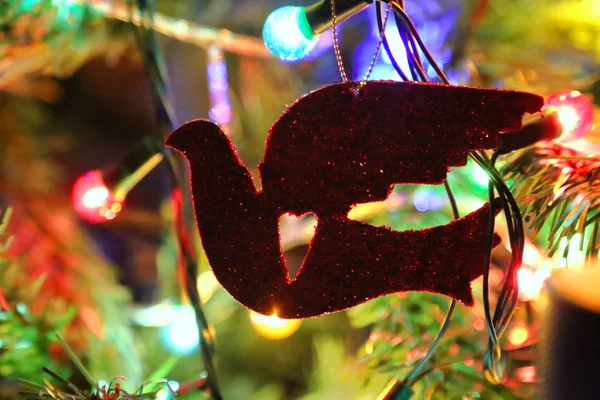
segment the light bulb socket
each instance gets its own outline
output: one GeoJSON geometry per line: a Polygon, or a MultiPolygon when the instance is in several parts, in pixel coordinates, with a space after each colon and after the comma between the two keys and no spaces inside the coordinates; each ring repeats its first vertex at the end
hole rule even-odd
{"type": "Polygon", "coordinates": [[[152,138],[146,138],[137,144],[122,158],[120,162],[113,164],[101,170],[102,177],[105,184],[114,194],[116,201],[122,202],[126,197],[130,190],[134,187],[151,171],[161,162],[164,157],[163,153],[164,149],[160,142],[152,138]]]}
{"type": "Polygon", "coordinates": [[[543,109],[541,114],[534,115],[524,121],[524,125],[521,130],[513,132],[508,132],[500,134],[499,145],[499,150],[500,154],[506,154],[516,150],[530,146],[541,141],[552,141],[560,138],[563,130],[556,107],[547,107],[543,109]]]}
{"type": "MultiPolygon", "coordinates": [[[[332,23],[331,0],[322,0],[305,8],[306,21],[311,28],[313,33],[313,37],[326,31],[332,27],[332,23]]],[[[373,0],[335,0],[336,21],[338,22],[345,20],[361,11],[365,8],[372,4],[373,0]]],[[[306,38],[311,39],[311,37],[306,38]]]]}

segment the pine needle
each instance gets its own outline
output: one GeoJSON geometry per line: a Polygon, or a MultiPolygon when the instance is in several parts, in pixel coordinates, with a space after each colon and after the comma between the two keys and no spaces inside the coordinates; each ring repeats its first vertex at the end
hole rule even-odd
{"type": "MultiPolygon", "coordinates": [[[[521,150],[507,159],[502,170],[504,177],[512,183],[512,187],[529,227],[536,235],[543,229],[548,231],[547,246],[550,256],[560,249],[562,239],[566,239],[568,243],[578,233],[581,237],[579,250],[584,251],[586,263],[590,263],[598,257],[598,234],[600,222],[600,157],[581,156],[577,151],[552,143],[544,143],[521,150]]],[[[564,251],[565,258],[569,254],[570,246],[567,245],[564,251]]]]}
{"type": "Polygon", "coordinates": [[[68,345],[57,332],[55,336],[69,356],[71,360],[76,366],[81,373],[86,379],[90,385],[94,388],[98,386],[98,385],[91,375],[68,345]]]}

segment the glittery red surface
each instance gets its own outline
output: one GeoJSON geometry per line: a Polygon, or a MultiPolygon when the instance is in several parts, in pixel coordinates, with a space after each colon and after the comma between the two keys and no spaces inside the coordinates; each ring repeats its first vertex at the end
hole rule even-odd
{"type": "Polygon", "coordinates": [[[445,180],[448,167],[465,165],[469,151],[495,148],[498,143],[498,131],[519,130],[523,112],[537,112],[544,104],[541,97],[527,93],[426,84],[371,81],[355,96],[351,90],[357,83],[338,84],[324,87],[303,97],[285,111],[271,129],[264,158],[259,167],[263,189],[257,192],[248,170],[239,159],[234,146],[220,127],[207,120],[192,121],[177,129],[167,140],[166,145],[182,152],[190,163],[196,216],[203,245],[217,279],[232,296],[247,307],[263,314],[273,314],[286,318],[304,318],[345,309],[381,295],[401,291],[427,291],[451,296],[468,305],[474,304],[469,282],[482,274],[487,224],[487,206],[457,221],[430,229],[399,232],[349,220],[347,214],[352,205],[386,199],[395,183],[441,184],[445,180]],[[281,215],[288,212],[298,215],[313,211],[317,216],[318,226],[302,268],[293,282],[289,280],[279,241],[278,221],[281,215]]]}

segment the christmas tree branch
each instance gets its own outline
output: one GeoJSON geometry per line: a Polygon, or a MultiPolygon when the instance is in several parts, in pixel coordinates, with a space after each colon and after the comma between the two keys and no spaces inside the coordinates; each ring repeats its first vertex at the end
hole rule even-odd
{"type": "MultiPolygon", "coordinates": [[[[138,394],[131,395],[125,391],[117,381],[126,379],[124,377],[118,376],[111,381],[108,386],[96,382],[73,351],[57,333],[56,337],[69,357],[72,362],[89,383],[90,389],[86,390],[80,389],[74,384],[69,381],[47,367],[43,367],[43,372],[53,378],[61,386],[65,386],[69,389],[61,389],[44,378],[44,385],[42,385],[21,379],[20,381],[23,387],[30,391],[22,391],[18,394],[23,398],[54,399],[95,400],[101,399],[112,400],[131,400],[154,399],[158,398],[159,392],[145,391],[145,386],[160,384],[164,385],[172,400],[176,399],[176,393],[165,379],[150,381],[143,385],[137,390],[138,394]],[[63,390],[71,390],[67,393],[63,390]]],[[[166,368],[171,368],[168,364],[166,368]]]]}
{"type": "Polygon", "coordinates": [[[587,264],[596,258],[600,249],[598,243],[600,228],[600,160],[599,156],[583,157],[575,150],[551,143],[537,145],[518,152],[507,159],[502,171],[506,179],[512,181],[512,188],[527,222],[536,235],[544,229],[550,256],[562,250],[565,259],[571,251],[584,251],[587,264]],[[571,240],[579,233],[579,249],[571,248],[571,240]]]}

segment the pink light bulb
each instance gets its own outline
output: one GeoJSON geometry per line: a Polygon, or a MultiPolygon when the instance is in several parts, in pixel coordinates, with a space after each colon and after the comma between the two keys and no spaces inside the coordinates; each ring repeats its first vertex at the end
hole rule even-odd
{"type": "Polygon", "coordinates": [[[591,130],[593,122],[593,104],[583,95],[577,91],[562,91],[554,94],[547,98],[546,102],[546,106],[554,107],[557,111],[558,117],[563,129],[563,132],[558,140],[562,142],[574,141],[583,137],[591,130]]]}
{"type": "Polygon", "coordinates": [[[114,194],[105,184],[101,173],[98,169],[86,173],[77,179],[73,186],[72,193],[72,198],[74,206],[78,213],[86,220],[93,223],[101,223],[115,218],[122,208],[122,203],[116,200],[114,194]]]}

